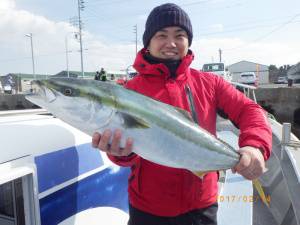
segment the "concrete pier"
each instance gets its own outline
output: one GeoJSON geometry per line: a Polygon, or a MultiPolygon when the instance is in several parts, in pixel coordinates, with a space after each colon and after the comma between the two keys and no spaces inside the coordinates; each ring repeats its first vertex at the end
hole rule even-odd
{"type": "Polygon", "coordinates": [[[24,94],[12,94],[14,95],[8,94],[0,94],[0,110],[12,110],[27,109],[31,109],[40,108],[26,100],[24,94]]]}

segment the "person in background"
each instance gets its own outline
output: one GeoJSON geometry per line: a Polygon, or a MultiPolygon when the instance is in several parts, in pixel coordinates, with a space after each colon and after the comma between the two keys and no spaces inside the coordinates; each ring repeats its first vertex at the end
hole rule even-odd
{"type": "Polygon", "coordinates": [[[107,77],[106,72],[103,67],[102,69],[101,67],[100,76],[100,80],[103,81],[107,81],[107,77]]]}
{"type": "Polygon", "coordinates": [[[115,80],[115,75],[113,74],[111,74],[110,80],[115,80]]]}
{"type": "Polygon", "coordinates": [[[100,75],[99,71],[96,71],[96,73],[94,77],[94,80],[100,80],[100,75]]]}
{"type": "MultiPolygon", "coordinates": [[[[190,94],[194,103],[194,114],[199,125],[216,136],[216,116],[218,109],[223,110],[228,116],[240,129],[239,144],[241,157],[239,163],[232,169],[251,181],[262,175],[265,169],[265,162],[270,156],[272,137],[271,130],[266,119],[265,113],[261,107],[246,97],[221,77],[211,73],[203,72],[190,68],[194,55],[190,48],[193,38],[192,24],[189,17],[185,11],[175,4],[168,3],[155,7],[147,18],[143,39],[144,48],[140,50],[135,59],[134,67],[139,74],[126,83],[125,87],[157,100],[192,112],[188,99],[190,94]],[[189,89],[189,94],[185,91],[189,89]]],[[[132,152],[134,141],[137,137],[128,138],[124,147],[120,148],[121,128],[114,131],[107,129],[102,134],[95,132],[92,141],[93,146],[107,153],[108,157],[117,165],[131,167],[131,174],[129,178],[129,218],[128,225],[216,225],[218,205],[216,201],[218,190],[217,184],[218,172],[209,172],[201,179],[188,170],[166,167],[149,161],[132,152]]]]}

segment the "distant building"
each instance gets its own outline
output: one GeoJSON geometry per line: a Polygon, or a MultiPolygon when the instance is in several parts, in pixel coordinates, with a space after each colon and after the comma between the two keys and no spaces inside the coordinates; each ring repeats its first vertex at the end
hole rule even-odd
{"type": "Polygon", "coordinates": [[[294,80],[292,81],[295,83],[300,83],[300,62],[298,63],[297,64],[292,66],[287,72],[288,79],[294,80]]]}
{"type": "MultiPolygon", "coordinates": [[[[0,81],[1,85],[0,88],[4,86],[7,82],[5,81],[10,79],[14,81],[12,85],[19,85],[18,89],[15,90],[20,91],[21,91],[21,82],[30,82],[31,80],[38,79],[38,80],[47,79],[53,77],[63,77],[78,78],[82,78],[82,74],[81,71],[69,71],[63,70],[58,73],[53,75],[54,74],[48,75],[50,74],[38,74],[32,75],[34,74],[16,73],[10,73],[6,75],[0,75],[0,81]]],[[[115,80],[121,78],[127,77],[127,75],[126,71],[120,71],[116,70],[114,71],[110,70],[106,72],[108,80],[115,80]]],[[[93,72],[84,72],[84,78],[87,79],[94,79],[96,72],[97,71],[93,72]]]]}
{"type": "MultiPolygon", "coordinates": [[[[114,80],[127,75],[125,71],[114,71],[108,70],[110,71],[106,71],[106,73],[108,80],[114,80]],[[110,78],[113,76],[113,79],[110,78]]],[[[69,77],[74,78],[81,78],[82,76],[81,71],[69,71],[69,77]]],[[[96,72],[96,71],[94,72],[84,72],[84,78],[87,79],[94,79],[96,72]]],[[[68,72],[66,71],[62,71],[52,76],[53,77],[68,77],[68,72]]]]}
{"type": "Polygon", "coordinates": [[[11,75],[16,76],[20,78],[22,79],[20,80],[34,80],[35,78],[38,79],[46,79],[50,76],[52,75],[42,74],[37,74],[34,76],[33,74],[19,73],[10,73],[6,75],[11,75]]]}
{"type": "Polygon", "coordinates": [[[22,91],[26,91],[26,87],[24,90],[24,85],[26,86],[30,85],[30,81],[35,79],[39,79],[39,80],[43,79],[47,79],[49,76],[50,75],[42,74],[37,74],[34,76],[33,74],[17,73],[10,73],[0,77],[0,82],[2,87],[2,91],[0,91],[1,92],[5,92],[5,89],[9,90],[10,88],[12,94],[16,94],[22,92],[22,91]]]}
{"type": "Polygon", "coordinates": [[[22,90],[21,87],[21,81],[20,77],[19,77],[15,74],[9,73],[9,74],[2,76],[0,76],[0,83],[4,93],[8,93],[10,94],[17,93],[22,90]]]}
{"type": "MultiPolygon", "coordinates": [[[[81,71],[66,71],[64,70],[52,76],[53,77],[64,77],[77,78],[81,78],[82,76],[82,75],[81,71]]],[[[96,72],[84,72],[84,78],[91,79],[93,79],[96,72]]]]}
{"type": "Polygon", "coordinates": [[[239,82],[240,76],[241,73],[246,72],[254,72],[256,75],[258,80],[258,84],[265,84],[269,83],[269,68],[267,65],[263,65],[258,63],[251,62],[243,60],[243,61],[238,62],[228,66],[227,68],[232,75],[232,81],[239,82]]]}

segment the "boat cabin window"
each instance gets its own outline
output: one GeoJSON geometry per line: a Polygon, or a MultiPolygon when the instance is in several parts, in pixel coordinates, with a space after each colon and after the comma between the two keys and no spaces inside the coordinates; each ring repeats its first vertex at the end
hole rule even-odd
{"type": "Polygon", "coordinates": [[[17,179],[0,185],[0,224],[3,225],[25,225],[24,204],[22,178],[17,179]]]}

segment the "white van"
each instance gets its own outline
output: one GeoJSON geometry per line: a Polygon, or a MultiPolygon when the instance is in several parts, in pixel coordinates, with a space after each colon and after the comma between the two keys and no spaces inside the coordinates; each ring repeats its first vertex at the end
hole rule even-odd
{"type": "Polygon", "coordinates": [[[242,72],[239,77],[239,81],[237,82],[241,83],[251,85],[257,86],[257,78],[255,73],[253,72],[242,72]]]}
{"type": "Polygon", "coordinates": [[[225,66],[224,63],[208,63],[203,65],[202,70],[204,72],[211,72],[223,77],[225,80],[230,81],[232,80],[232,76],[231,74],[225,66]]]}

